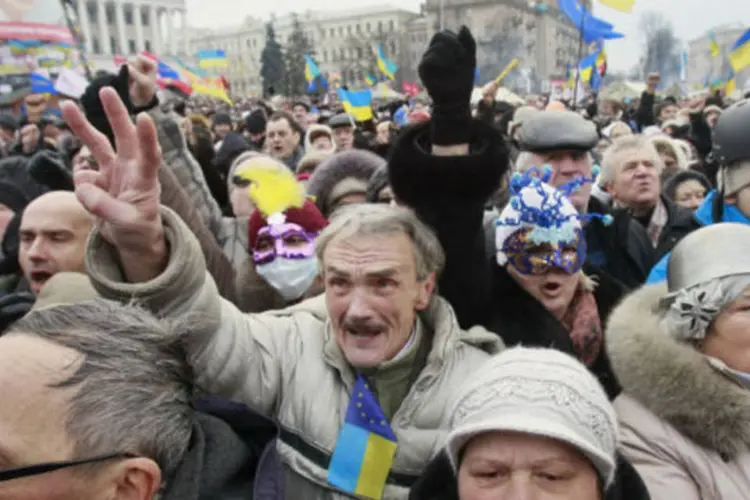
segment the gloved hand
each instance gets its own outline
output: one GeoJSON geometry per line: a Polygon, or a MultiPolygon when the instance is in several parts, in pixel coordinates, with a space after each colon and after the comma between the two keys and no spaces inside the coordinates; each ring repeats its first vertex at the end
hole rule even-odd
{"type": "Polygon", "coordinates": [[[471,112],[470,101],[474,83],[476,63],[476,43],[468,28],[463,25],[457,34],[447,30],[437,33],[432,39],[418,67],[419,76],[433,101],[432,124],[432,143],[438,145],[449,145],[464,144],[469,142],[471,131],[471,112]]]}
{"type": "Polygon", "coordinates": [[[52,190],[59,190],[74,191],[74,186],[72,172],[67,168],[62,157],[58,154],[54,152],[46,150],[39,151],[31,158],[30,163],[29,172],[32,178],[38,183],[46,186],[52,190]]]}

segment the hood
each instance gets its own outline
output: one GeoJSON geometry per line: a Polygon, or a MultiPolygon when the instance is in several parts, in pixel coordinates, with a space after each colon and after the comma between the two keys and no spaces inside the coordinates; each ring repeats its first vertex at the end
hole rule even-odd
{"type": "MultiPolygon", "coordinates": [[[[713,207],[714,201],[717,195],[717,191],[714,190],[707,194],[702,204],[694,213],[695,219],[702,225],[709,225],[714,223],[713,216],[713,207]]],[[[723,213],[722,222],[734,222],[746,224],[750,224],[750,219],[744,216],[741,211],[734,206],[724,203],[722,213],[723,213]]]]}
{"type": "MultiPolygon", "coordinates": [[[[172,478],[168,480],[166,490],[160,500],[209,500],[243,498],[252,498],[249,493],[254,491],[256,472],[261,466],[264,473],[269,471],[261,461],[271,458],[265,449],[274,447],[273,443],[278,431],[276,425],[268,419],[252,412],[243,405],[214,398],[203,398],[195,403],[197,411],[193,434],[189,450],[172,478]]],[[[260,478],[266,486],[269,477],[260,478]]],[[[283,498],[279,495],[272,498],[283,498]]]]}
{"type": "Polygon", "coordinates": [[[659,418],[674,427],[678,432],[698,445],[729,457],[734,457],[750,449],[750,391],[743,388],[711,366],[708,359],[690,345],[676,341],[662,325],[658,307],[660,299],[666,295],[666,284],[644,286],[629,296],[611,314],[606,332],[607,348],[612,367],[624,391],[659,418]]]}
{"type": "Polygon", "coordinates": [[[308,127],[304,140],[304,149],[307,153],[313,151],[312,144],[313,140],[321,136],[327,136],[331,142],[331,147],[328,153],[334,153],[336,148],[334,141],[332,129],[325,125],[317,124],[313,124],[308,127]]]}
{"type": "Polygon", "coordinates": [[[679,169],[684,170],[688,168],[688,159],[682,147],[671,138],[665,135],[658,135],[650,138],[652,144],[656,147],[657,151],[663,149],[674,157],[679,168],[679,169]]]}
{"type": "Polygon", "coordinates": [[[241,134],[234,132],[229,132],[224,139],[214,158],[214,165],[224,172],[227,172],[232,161],[241,153],[252,149],[250,145],[241,134]]]}

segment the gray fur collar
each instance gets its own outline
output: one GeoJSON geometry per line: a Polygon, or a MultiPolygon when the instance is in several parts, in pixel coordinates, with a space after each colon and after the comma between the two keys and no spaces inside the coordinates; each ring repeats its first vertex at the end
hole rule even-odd
{"type": "Polygon", "coordinates": [[[728,457],[734,457],[750,449],[750,391],[741,387],[709,365],[707,359],[690,346],[675,341],[662,326],[657,309],[660,300],[667,292],[664,284],[643,287],[626,298],[611,314],[606,333],[607,350],[613,370],[625,392],[694,443],[728,457]]]}

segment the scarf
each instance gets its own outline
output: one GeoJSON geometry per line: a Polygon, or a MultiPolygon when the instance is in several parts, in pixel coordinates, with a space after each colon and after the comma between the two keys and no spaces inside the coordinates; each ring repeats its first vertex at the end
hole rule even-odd
{"type": "Polygon", "coordinates": [[[655,207],[647,228],[647,232],[655,249],[658,245],[659,239],[662,232],[668,221],[668,215],[667,210],[663,202],[660,197],[655,207]]]}
{"type": "Polygon", "coordinates": [[[598,357],[603,345],[603,335],[595,297],[592,293],[581,288],[576,294],[562,322],[569,333],[576,357],[587,366],[591,367],[598,357]]]}

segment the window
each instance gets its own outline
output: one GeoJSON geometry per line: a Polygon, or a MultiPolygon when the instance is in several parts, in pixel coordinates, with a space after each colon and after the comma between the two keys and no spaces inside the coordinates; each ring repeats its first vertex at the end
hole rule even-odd
{"type": "Polygon", "coordinates": [[[383,28],[383,24],[382,21],[378,21],[378,32],[382,32],[383,28]]]}
{"type": "Polygon", "coordinates": [[[128,42],[128,53],[130,54],[134,54],[137,52],[136,45],[136,41],[132,39],[129,39],[128,42]]]}
{"type": "Polygon", "coordinates": [[[337,58],[336,52],[332,50],[331,57],[332,62],[336,62],[337,58]]]}
{"type": "Polygon", "coordinates": [[[151,41],[149,40],[145,40],[144,43],[144,49],[148,52],[152,52],[151,41]]]}
{"type": "Polygon", "coordinates": [[[88,3],[86,8],[88,17],[89,17],[89,20],[93,20],[97,19],[97,5],[92,3],[88,3]]]}
{"type": "Polygon", "coordinates": [[[93,37],[91,41],[92,48],[92,52],[96,54],[100,54],[101,53],[101,49],[99,39],[95,37],[93,37]]]}
{"type": "Polygon", "coordinates": [[[134,22],[133,16],[134,18],[132,9],[124,9],[124,14],[125,24],[129,26],[133,25],[133,20],[134,22]]]}
{"type": "Polygon", "coordinates": [[[346,60],[345,51],[345,49],[341,48],[340,51],[340,59],[342,60],[346,60]]]}
{"type": "Polygon", "coordinates": [[[118,54],[117,45],[116,41],[114,36],[111,36],[110,39],[110,52],[113,54],[118,54]]]}
{"type": "Polygon", "coordinates": [[[114,12],[112,8],[105,8],[106,20],[107,24],[110,25],[114,24],[114,12]]]}
{"type": "Polygon", "coordinates": [[[329,33],[330,37],[334,37],[335,35],[335,30],[334,28],[330,28],[329,33]]]}
{"type": "Polygon", "coordinates": [[[250,39],[246,39],[246,47],[250,48],[251,46],[251,41],[250,39]]]}
{"type": "Polygon", "coordinates": [[[344,32],[343,31],[343,27],[340,26],[338,29],[339,36],[343,36],[344,32]]]}
{"type": "Polygon", "coordinates": [[[371,31],[371,25],[368,21],[366,24],[366,30],[369,34],[371,31]]]}
{"type": "Polygon", "coordinates": [[[349,35],[353,34],[352,33],[351,25],[348,25],[347,28],[347,34],[349,35]]]}
{"type": "Polygon", "coordinates": [[[253,44],[253,48],[256,48],[257,46],[257,39],[253,39],[252,44],[253,44]]]}
{"type": "Polygon", "coordinates": [[[356,51],[357,53],[357,58],[360,59],[363,57],[362,49],[361,47],[357,47],[356,51]]]}
{"type": "Polygon", "coordinates": [[[356,24],[356,32],[359,33],[361,32],[361,26],[360,24],[356,24]]]}
{"type": "Polygon", "coordinates": [[[395,21],[391,20],[389,22],[389,29],[390,31],[394,31],[395,27],[394,22],[395,21]]]}
{"type": "Polygon", "coordinates": [[[148,12],[146,11],[141,11],[143,10],[140,11],[141,15],[141,24],[145,27],[149,26],[149,19],[148,12]]]}
{"type": "Polygon", "coordinates": [[[322,52],[323,57],[323,61],[326,62],[327,62],[328,58],[328,55],[327,50],[323,50],[323,54],[322,52]]]}
{"type": "Polygon", "coordinates": [[[390,44],[390,55],[394,57],[395,57],[396,53],[396,46],[394,41],[391,41],[390,44]]]}

